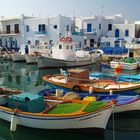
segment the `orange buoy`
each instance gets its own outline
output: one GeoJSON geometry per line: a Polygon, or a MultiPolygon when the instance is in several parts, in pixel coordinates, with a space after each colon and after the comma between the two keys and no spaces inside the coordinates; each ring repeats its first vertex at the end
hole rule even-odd
{"type": "Polygon", "coordinates": [[[121,64],[117,64],[115,67],[115,72],[116,74],[120,74],[122,69],[122,65],[121,64]]]}

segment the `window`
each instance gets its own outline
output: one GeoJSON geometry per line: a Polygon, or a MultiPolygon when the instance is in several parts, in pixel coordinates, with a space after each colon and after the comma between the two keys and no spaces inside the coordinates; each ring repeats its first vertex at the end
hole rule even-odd
{"type": "Polygon", "coordinates": [[[9,34],[11,33],[11,26],[10,25],[6,25],[6,33],[9,34]]]}
{"type": "Polygon", "coordinates": [[[67,44],[66,49],[69,49],[69,45],[68,46],[67,44]]]}
{"type": "Polygon", "coordinates": [[[129,29],[125,30],[125,36],[128,37],[129,35],[129,30],[127,30],[129,29]]]}
{"type": "Polygon", "coordinates": [[[87,45],[87,39],[84,39],[84,45],[87,45]]]}
{"type": "Polygon", "coordinates": [[[38,46],[39,44],[39,40],[35,40],[35,46],[38,46]]]}
{"type": "Polygon", "coordinates": [[[46,27],[45,24],[39,24],[38,27],[38,31],[41,32],[45,32],[46,31],[46,27]]]}
{"type": "Polygon", "coordinates": [[[69,31],[69,25],[66,26],[66,31],[69,31]]]}
{"type": "Polygon", "coordinates": [[[120,32],[119,29],[116,29],[115,32],[115,36],[116,38],[120,36],[120,32]]]}
{"type": "Polygon", "coordinates": [[[28,43],[29,46],[31,43],[31,41],[29,39],[27,43],[28,43]]]}
{"type": "Polygon", "coordinates": [[[73,48],[72,44],[70,48],[73,49],[73,48]]]}
{"type": "Polygon", "coordinates": [[[2,46],[2,39],[0,39],[0,46],[2,46]]]}
{"type": "Polygon", "coordinates": [[[54,25],[54,29],[57,29],[57,25],[54,25]]]}
{"type": "Polygon", "coordinates": [[[29,25],[26,25],[26,32],[29,32],[29,25]]]}
{"type": "Polygon", "coordinates": [[[110,46],[110,42],[106,42],[106,46],[110,46]]]}
{"type": "Polygon", "coordinates": [[[87,32],[92,32],[92,24],[87,24],[87,32]]]}
{"type": "Polygon", "coordinates": [[[99,30],[101,30],[101,24],[99,24],[99,30]]]}
{"type": "Polygon", "coordinates": [[[62,45],[59,45],[59,49],[62,49],[62,45]]]}
{"type": "Polygon", "coordinates": [[[112,31],[112,24],[108,24],[108,31],[112,31]]]}
{"type": "Polygon", "coordinates": [[[15,24],[14,27],[14,31],[15,33],[19,33],[19,24],[15,24]]]}

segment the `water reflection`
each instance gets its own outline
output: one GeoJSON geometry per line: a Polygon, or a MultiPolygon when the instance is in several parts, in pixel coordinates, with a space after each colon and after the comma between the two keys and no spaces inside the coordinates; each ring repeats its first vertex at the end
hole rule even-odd
{"type": "Polygon", "coordinates": [[[108,140],[130,140],[134,139],[136,140],[140,139],[140,112],[138,111],[134,111],[132,112],[128,112],[116,114],[112,115],[109,120],[107,127],[107,130],[105,132],[105,139],[108,140]]]}
{"type": "Polygon", "coordinates": [[[13,88],[11,89],[16,89],[33,93],[36,93],[41,90],[48,87],[44,85],[44,81],[42,80],[42,76],[49,74],[60,73],[60,69],[56,69],[38,70],[38,69],[37,65],[28,65],[25,63],[16,63],[8,62],[8,61],[2,64],[2,66],[0,76],[0,86],[4,87],[13,88]]]}
{"type": "Polygon", "coordinates": [[[105,135],[105,140],[140,140],[140,130],[139,132],[135,132],[123,131],[115,131],[113,136],[113,132],[110,130],[106,130],[105,135]]]}

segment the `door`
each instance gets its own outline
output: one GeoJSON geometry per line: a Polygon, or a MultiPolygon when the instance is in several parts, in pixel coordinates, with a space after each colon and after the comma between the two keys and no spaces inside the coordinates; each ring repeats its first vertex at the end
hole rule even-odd
{"type": "Polygon", "coordinates": [[[130,50],[129,53],[129,57],[134,57],[134,52],[130,50]]]}
{"type": "Polygon", "coordinates": [[[95,40],[94,39],[90,39],[90,47],[94,47],[95,40]]]}

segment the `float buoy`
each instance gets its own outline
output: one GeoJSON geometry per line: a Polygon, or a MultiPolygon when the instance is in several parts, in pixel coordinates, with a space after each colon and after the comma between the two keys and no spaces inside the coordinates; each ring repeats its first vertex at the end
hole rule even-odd
{"type": "Polygon", "coordinates": [[[117,64],[115,67],[115,72],[116,74],[120,74],[122,69],[122,65],[121,64],[117,64]]]}

